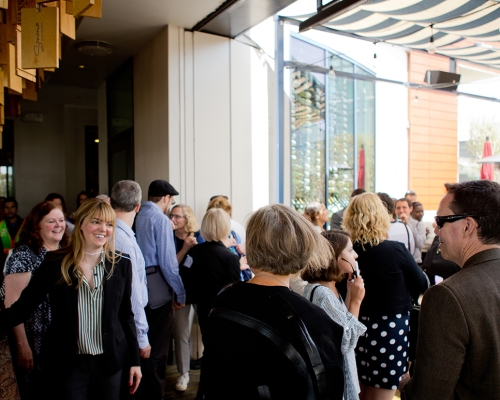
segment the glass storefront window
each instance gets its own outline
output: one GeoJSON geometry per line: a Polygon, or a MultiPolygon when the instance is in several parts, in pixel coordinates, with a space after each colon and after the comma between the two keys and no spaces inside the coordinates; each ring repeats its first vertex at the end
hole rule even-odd
{"type": "MultiPolygon", "coordinates": [[[[325,75],[313,73],[306,71],[296,71],[292,73],[291,115],[292,200],[293,206],[298,210],[302,211],[307,204],[313,201],[324,202],[325,194],[325,75]]],[[[302,41],[295,40],[293,47],[292,57],[296,60],[308,59],[307,63],[316,63],[316,65],[325,65],[325,51],[302,41]]]]}
{"type": "Polygon", "coordinates": [[[363,81],[357,80],[356,85],[356,126],[357,148],[356,152],[358,159],[357,188],[363,188],[368,191],[375,192],[375,86],[374,82],[363,81]]]}
{"type": "MultiPolygon", "coordinates": [[[[291,75],[291,152],[292,204],[300,213],[309,202],[318,201],[326,205],[330,214],[346,206],[353,190],[361,187],[369,191],[374,191],[375,153],[375,86],[373,82],[315,73],[305,70],[296,70],[291,75]]],[[[292,60],[328,68],[332,66],[335,71],[368,75],[370,74],[352,62],[311,43],[292,37],[291,44],[292,60]]]]}

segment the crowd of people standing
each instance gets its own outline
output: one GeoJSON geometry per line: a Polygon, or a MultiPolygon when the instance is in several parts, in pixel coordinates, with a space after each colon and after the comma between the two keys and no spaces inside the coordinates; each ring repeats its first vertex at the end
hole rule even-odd
{"type": "Polygon", "coordinates": [[[0,314],[1,324],[14,327],[9,338],[20,392],[23,399],[38,397],[40,391],[47,391],[54,398],[126,398],[165,399],[165,367],[172,335],[174,339],[180,376],[175,387],[180,391],[186,390],[189,380],[190,350],[189,336],[193,320],[193,304],[197,305],[201,329],[210,311],[211,301],[226,284],[250,278],[251,274],[245,258],[244,229],[235,221],[230,220],[231,206],[226,196],[215,196],[211,198],[200,228],[191,208],[186,205],[174,205],[173,197],[179,194],[167,181],[158,180],[150,183],[147,202],[142,202],[142,190],[135,181],[121,181],[114,185],[110,197],[103,195],[91,199],[84,191],[78,194],[76,212],[67,218],[65,199],[56,193],[49,194],[44,202],[38,203],[24,220],[17,215],[17,202],[10,197],[3,201],[5,237],[3,253],[6,257],[1,297],[6,310],[0,314]],[[59,353],[56,343],[67,346],[61,359],[52,356],[59,353]],[[57,372],[61,386],[47,385],[57,372]],[[61,308],[67,306],[68,318],[62,318],[61,308]],[[212,272],[207,275],[207,262],[212,272]],[[69,336],[68,329],[72,329],[74,334],[69,336]]]}
{"type": "Polygon", "coordinates": [[[200,227],[190,206],[175,203],[176,189],[167,181],[157,180],[150,183],[145,203],[140,185],[133,181],[116,182],[109,197],[90,198],[79,193],[77,211],[68,218],[63,197],[52,192],[22,220],[17,214],[15,198],[4,199],[0,234],[6,259],[0,293],[5,309],[0,314],[0,325],[8,329],[13,361],[22,400],[43,396],[58,399],[166,399],[165,378],[167,357],[173,339],[179,376],[175,389],[185,391],[190,382],[190,334],[195,314],[199,320],[204,348],[197,399],[297,399],[392,400],[398,387],[405,399],[452,398],[493,398],[498,394],[495,375],[500,369],[500,359],[495,352],[497,317],[487,312],[500,304],[500,291],[495,279],[488,278],[500,258],[495,209],[500,206],[500,185],[485,180],[446,185],[448,192],[439,205],[434,229],[445,257],[463,269],[432,289],[422,263],[429,232],[422,222],[423,206],[414,199],[393,199],[385,193],[353,192],[348,206],[331,217],[337,227],[324,231],[329,216],[323,203],[311,203],[303,216],[288,206],[276,204],[260,208],[249,217],[246,230],[231,218],[232,209],[227,196],[211,197],[200,227]],[[418,344],[410,335],[413,308],[423,295],[418,344]],[[414,372],[409,375],[410,347],[417,348],[414,372]],[[471,282],[478,291],[466,289],[471,282]]]}

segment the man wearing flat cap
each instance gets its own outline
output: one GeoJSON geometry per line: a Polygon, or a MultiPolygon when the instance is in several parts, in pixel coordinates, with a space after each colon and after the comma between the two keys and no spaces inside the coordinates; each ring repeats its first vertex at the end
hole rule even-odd
{"type": "Polygon", "coordinates": [[[173,196],[180,194],[166,180],[156,180],[150,183],[148,191],[148,201],[142,203],[142,208],[136,219],[136,230],[137,240],[145,259],[147,281],[148,285],[148,305],[145,309],[149,327],[149,339],[151,346],[149,365],[144,366],[143,382],[140,386],[137,394],[143,399],[162,400],[165,394],[165,380],[166,362],[173,326],[174,317],[173,310],[183,307],[185,302],[185,290],[179,274],[179,269],[176,255],[173,231],[170,221],[165,213],[174,203],[173,196]]]}

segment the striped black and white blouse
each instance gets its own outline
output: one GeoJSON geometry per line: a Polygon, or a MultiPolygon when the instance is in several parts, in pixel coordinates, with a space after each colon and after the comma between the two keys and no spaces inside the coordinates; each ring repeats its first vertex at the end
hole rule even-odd
{"type": "Polygon", "coordinates": [[[102,316],[103,304],[104,284],[103,284],[105,268],[104,267],[104,252],[100,261],[93,269],[93,279],[94,287],[92,291],[87,279],[84,275],[83,281],[78,290],[78,315],[79,321],[78,346],[78,354],[98,355],[104,353],[102,333],[102,316]]]}

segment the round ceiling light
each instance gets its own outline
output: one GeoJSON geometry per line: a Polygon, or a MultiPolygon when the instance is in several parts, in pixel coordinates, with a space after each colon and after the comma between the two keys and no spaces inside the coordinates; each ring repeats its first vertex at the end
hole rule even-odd
{"type": "Polygon", "coordinates": [[[76,44],[76,48],[78,52],[85,55],[94,56],[105,56],[110,55],[113,51],[113,46],[107,42],[99,41],[84,41],[76,44]]]}

